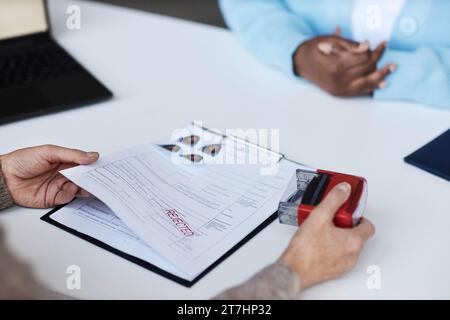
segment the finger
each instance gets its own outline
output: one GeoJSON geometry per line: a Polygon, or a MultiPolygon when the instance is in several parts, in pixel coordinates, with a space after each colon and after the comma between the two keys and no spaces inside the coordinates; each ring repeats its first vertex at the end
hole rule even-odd
{"type": "Polygon", "coordinates": [[[47,185],[45,194],[43,195],[44,203],[44,207],[52,207],[54,204],[55,199],[58,192],[63,189],[64,186],[69,180],[56,171],[47,179],[49,180],[45,182],[47,185]]]}
{"type": "Polygon", "coordinates": [[[395,71],[395,65],[387,65],[382,68],[375,71],[369,75],[368,76],[367,75],[369,88],[375,90],[379,88],[384,88],[387,86],[387,82],[385,79],[394,69],[395,71]]]}
{"type": "Polygon", "coordinates": [[[345,182],[337,185],[333,188],[321,202],[317,207],[315,211],[317,216],[323,218],[323,219],[331,222],[333,219],[336,212],[347,200],[350,195],[351,191],[351,185],[345,182]]]}
{"type": "Polygon", "coordinates": [[[356,49],[359,45],[357,42],[352,41],[339,37],[337,37],[335,38],[340,47],[344,50],[352,52],[352,51],[356,49]]]}
{"type": "Polygon", "coordinates": [[[64,184],[63,188],[57,192],[56,197],[55,195],[54,205],[60,205],[65,204],[73,200],[75,197],[79,189],[79,187],[73,183],[71,182],[67,182],[69,183],[64,184]]]}
{"type": "Polygon", "coordinates": [[[335,35],[339,37],[341,36],[342,32],[341,27],[339,26],[337,26],[335,30],[335,35]]]}
{"type": "Polygon", "coordinates": [[[357,54],[369,52],[370,47],[368,41],[363,41],[365,42],[360,43],[350,40],[342,38],[336,38],[339,44],[343,49],[352,53],[356,53],[357,54]]]}
{"type": "Polygon", "coordinates": [[[77,191],[76,197],[85,198],[89,197],[92,195],[89,192],[83,189],[79,188],[78,193],[77,191]]]}
{"type": "Polygon", "coordinates": [[[369,60],[369,61],[354,66],[349,68],[348,72],[347,73],[348,79],[352,80],[360,77],[369,75],[371,73],[376,70],[376,64],[369,60]]]}
{"type": "Polygon", "coordinates": [[[369,85],[369,81],[367,76],[363,76],[358,78],[357,78],[351,82],[346,93],[348,97],[349,96],[355,96],[360,95],[364,93],[369,93],[373,92],[374,89],[369,85]]]}
{"type": "Polygon", "coordinates": [[[386,42],[382,42],[372,53],[372,61],[376,63],[380,60],[387,46],[387,44],[386,42]]]}
{"type": "Polygon", "coordinates": [[[362,218],[359,224],[352,229],[351,228],[351,232],[355,233],[357,235],[365,242],[375,234],[375,228],[373,224],[367,219],[366,218],[362,218]]]}
{"type": "Polygon", "coordinates": [[[317,46],[318,50],[322,53],[326,55],[329,55],[336,51],[335,47],[334,47],[333,43],[329,42],[319,42],[317,46]]]}
{"type": "Polygon", "coordinates": [[[98,160],[99,156],[98,152],[85,152],[80,150],[67,148],[53,145],[49,145],[45,146],[37,147],[42,149],[42,153],[45,159],[50,162],[74,163],[79,165],[83,164],[84,165],[93,163],[98,160]]]}
{"type": "Polygon", "coordinates": [[[369,63],[372,63],[370,53],[368,52],[361,54],[356,54],[346,50],[341,50],[337,52],[341,60],[341,64],[347,68],[351,68],[356,66],[365,65],[369,63]]]}
{"type": "Polygon", "coordinates": [[[366,76],[360,77],[352,81],[348,89],[348,96],[354,96],[360,94],[367,93],[371,93],[377,89],[386,87],[387,83],[384,79],[388,74],[395,70],[396,66],[394,65],[388,65],[378,70],[377,70],[366,76]]]}
{"type": "MultiPolygon", "coordinates": [[[[45,207],[53,206],[58,193],[62,190],[67,190],[67,184],[73,184],[73,183],[60,173],[58,173],[48,182],[49,184],[47,191],[48,197],[45,207]]],[[[77,186],[77,188],[75,196],[78,197],[87,197],[91,196],[91,194],[85,190],[77,186]]]]}
{"type": "Polygon", "coordinates": [[[355,48],[351,51],[354,53],[364,53],[369,51],[370,47],[370,46],[368,41],[363,41],[365,42],[359,43],[358,47],[355,48]]]}

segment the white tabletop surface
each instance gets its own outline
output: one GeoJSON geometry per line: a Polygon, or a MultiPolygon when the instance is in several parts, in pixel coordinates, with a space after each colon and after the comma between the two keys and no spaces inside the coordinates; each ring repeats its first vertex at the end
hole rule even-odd
{"type": "MultiPolygon", "coordinates": [[[[228,31],[212,27],[147,13],[85,1],[59,1],[50,1],[54,34],[60,43],[115,93],[114,100],[92,106],[0,126],[0,154],[22,147],[50,143],[109,153],[133,145],[169,136],[172,129],[181,127],[193,120],[201,120],[207,126],[224,130],[228,128],[280,129],[280,148],[288,157],[316,167],[366,176],[369,182],[369,197],[366,215],[376,225],[377,233],[367,244],[356,268],[342,278],[319,285],[302,293],[303,299],[366,298],[450,298],[450,183],[404,163],[402,158],[450,127],[450,111],[416,104],[393,102],[376,102],[368,98],[342,99],[330,97],[312,86],[289,78],[261,64],[243,50],[228,31]],[[82,11],[82,30],[68,30],[65,25],[67,4],[78,4],[82,11]],[[369,265],[378,265],[381,271],[381,290],[368,289],[366,283],[369,276],[366,272],[369,265]]],[[[82,298],[193,299],[209,298],[227,287],[241,282],[277,258],[287,244],[295,228],[273,223],[191,288],[181,286],[44,222],[38,220],[48,210],[36,210],[14,207],[0,214],[0,223],[7,231],[7,240],[14,252],[32,265],[39,279],[54,290],[82,298]],[[81,269],[81,290],[66,290],[66,267],[77,264],[81,269]]]]}

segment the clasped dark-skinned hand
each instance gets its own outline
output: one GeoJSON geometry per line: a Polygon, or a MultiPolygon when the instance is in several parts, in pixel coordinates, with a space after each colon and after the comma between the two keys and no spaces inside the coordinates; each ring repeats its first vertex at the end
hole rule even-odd
{"type": "Polygon", "coordinates": [[[0,156],[0,161],[2,170],[8,190],[15,204],[27,207],[38,208],[47,208],[67,203],[71,201],[76,197],[86,197],[90,194],[79,187],[58,172],[77,165],[85,165],[93,163],[97,161],[99,157],[98,152],[88,152],[51,145],[44,145],[36,147],[22,149],[0,156]]]}
{"type": "Polygon", "coordinates": [[[348,40],[341,37],[339,27],[335,34],[327,36],[318,36],[302,43],[294,54],[294,66],[296,74],[314,83],[327,92],[335,96],[349,97],[353,96],[370,95],[377,89],[384,88],[387,84],[386,78],[390,73],[395,71],[397,65],[389,64],[377,70],[377,64],[381,58],[386,47],[386,43],[381,44],[371,52],[368,43],[359,43],[348,40]]]}

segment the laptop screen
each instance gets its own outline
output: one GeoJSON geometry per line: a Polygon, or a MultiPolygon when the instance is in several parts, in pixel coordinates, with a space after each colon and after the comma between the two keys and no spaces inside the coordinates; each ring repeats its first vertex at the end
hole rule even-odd
{"type": "Polygon", "coordinates": [[[0,40],[22,36],[40,32],[44,32],[48,30],[44,0],[0,0],[0,40]]]}

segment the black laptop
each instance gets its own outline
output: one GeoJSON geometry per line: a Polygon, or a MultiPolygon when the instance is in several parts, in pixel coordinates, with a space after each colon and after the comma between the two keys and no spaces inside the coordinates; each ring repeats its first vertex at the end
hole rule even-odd
{"type": "Polygon", "coordinates": [[[112,97],[112,93],[96,79],[60,46],[52,39],[48,17],[46,0],[0,0],[0,124],[30,117],[73,108],[107,99],[112,97]]]}

